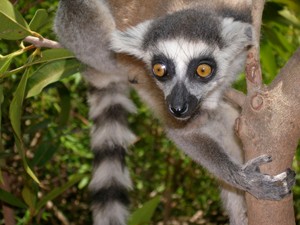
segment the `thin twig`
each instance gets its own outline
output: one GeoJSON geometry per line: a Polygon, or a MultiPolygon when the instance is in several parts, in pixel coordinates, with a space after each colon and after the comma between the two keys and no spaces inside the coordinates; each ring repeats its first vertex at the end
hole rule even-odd
{"type": "Polygon", "coordinates": [[[70,223],[68,219],[63,213],[63,212],[59,210],[56,206],[53,206],[53,209],[56,216],[59,221],[64,225],[70,225],[70,223]]]}
{"type": "Polygon", "coordinates": [[[225,96],[230,102],[231,102],[236,104],[241,107],[243,106],[246,98],[245,94],[239,91],[232,88],[231,88],[227,90],[226,89],[225,96]]]}
{"type": "Polygon", "coordinates": [[[43,47],[50,48],[62,48],[62,47],[59,42],[54,41],[44,38],[39,38],[31,36],[28,36],[22,41],[33,44],[34,46],[39,48],[43,47]]]}
{"type": "Polygon", "coordinates": [[[255,37],[254,37],[256,42],[255,45],[257,46],[255,46],[259,51],[260,37],[262,21],[262,17],[265,3],[265,0],[253,0],[252,7],[252,23],[254,27],[255,33],[255,37]]]}

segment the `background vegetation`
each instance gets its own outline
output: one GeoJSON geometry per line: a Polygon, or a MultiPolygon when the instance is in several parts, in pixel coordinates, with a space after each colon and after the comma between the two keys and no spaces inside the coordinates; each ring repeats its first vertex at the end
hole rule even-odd
{"type": "MultiPolygon", "coordinates": [[[[81,66],[68,51],[39,49],[21,41],[25,36],[38,34],[49,39],[56,40],[51,28],[58,1],[29,1],[21,0],[12,2],[17,12],[7,0],[0,0],[0,128],[1,133],[0,152],[1,180],[0,198],[3,211],[10,206],[17,224],[74,224],[78,225],[91,224],[87,186],[91,175],[92,155],[89,149],[89,131],[91,124],[87,118],[88,110],[86,102],[86,85],[77,71],[81,66]]],[[[132,212],[144,205],[140,211],[134,213],[130,224],[141,224],[141,218],[152,220],[151,224],[209,224],[224,224],[229,223],[221,208],[217,183],[209,174],[178,151],[170,141],[166,139],[162,128],[146,106],[142,104],[136,94],[132,92],[132,97],[138,106],[138,114],[129,116],[130,125],[140,139],[130,150],[127,162],[134,182],[134,189],[131,193],[132,197],[132,212]],[[156,208],[155,212],[152,217],[152,211],[156,208]]],[[[266,5],[263,21],[261,44],[261,57],[265,82],[270,82],[300,44],[300,0],[269,0],[266,5]]],[[[298,175],[294,194],[297,223],[300,224],[300,188],[298,175]]],[[[294,164],[295,171],[300,175],[300,153],[298,150],[294,164]]],[[[245,91],[244,78],[242,74],[236,84],[236,88],[245,91]]],[[[0,216],[0,224],[5,224],[4,216],[0,216]]]]}

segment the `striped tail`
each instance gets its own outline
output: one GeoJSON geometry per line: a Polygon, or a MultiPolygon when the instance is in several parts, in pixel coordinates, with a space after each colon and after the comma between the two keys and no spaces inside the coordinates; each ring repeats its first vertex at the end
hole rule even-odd
{"type": "MultiPolygon", "coordinates": [[[[89,186],[91,194],[94,225],[125,225],[127,220],[128,213],[127,208],[129,201],[127,193],[131,188],[131,182],[128,171],[125,164],[125,156],[127,151],[127,147],[135,140],[135,135],[127,128],[127,113],[135,113],[135,106],[128,97],[128,83],[112,75],[110,76],[102,76],[102,82],[92,83],[90,81],[89,95],[88,99],[90,107],[90,111],[89,115],[94,124],[91,133],[91,145],[94,156],[94,166],[92,179],[89,186]]],[[[97,75],[100,81],[101,74],[97,74],[95,70],[89,69],[84,76],[88,77],[97,75]]]]}
{"type": "Polygon", "coordinates": [[[84,74],[84,78],[88,81],[90,87],[88,100],[90,107],[90,111],[89,115],[94,124],[91,133],[91,145],[94,156],[94,162],[93,175],[89,187],[91,194],[94,225],[125,225],[127,220],[128,213],[127,208],[129,201],[127,193],[131,188],[131,182],[128,171],[125,164],[125,156],[129,145],[134,142],[136,136],[127,128],[127,113],[135,113],[135,106],[128,97],[129,88],[126,69],[119,67],[114,54],[109,48],[110,38],[111,31],[115,30],[115,23],[108,6],[105,0],[60,0],[59,6],[56,16],[54,28],[61,44],[73,52],[79,60],[89,66],[84,74]]]}

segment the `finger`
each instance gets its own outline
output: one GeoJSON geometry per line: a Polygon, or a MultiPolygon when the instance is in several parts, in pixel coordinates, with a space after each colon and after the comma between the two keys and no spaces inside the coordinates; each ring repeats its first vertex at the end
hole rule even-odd
{"type": "Polygon", "coordinates": [[[262,155],[260,156],[255,158],[248,161],[244,166],[244,170],[251,171],[256,171],[259,166],[270,162],[272,161],[272,157],[267,155],[262,155]]]}

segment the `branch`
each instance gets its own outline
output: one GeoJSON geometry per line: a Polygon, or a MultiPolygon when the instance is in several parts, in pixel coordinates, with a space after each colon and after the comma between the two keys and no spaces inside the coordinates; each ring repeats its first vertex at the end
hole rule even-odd
{"type": "Polygon", "coordinates": [[[231,102],[238,105],[238,106],[242,107],[244,105],[246,97],[245,94],[235,89],[231,88],[227,90],[226,89],[225,96],[230,102],[231,102]]]}
{"type": "MultiPolygon", "coordinates": [[[[267,87],[263,87],[252,96],[248,96],[241,116],[239,119],[239,125],[238,132],[244,146],[246,161],[260,155],[265,154],[272,156],[273,161],[260,167],[261,172],[273,175],[281,173],[292,166],[292,163],[299,140],[300,134],[300,88],[299,84],[300,80],[300,47],[287,63],[273,82],[267,87]],[[259,107],[253,107],[259,103],[259,107]]],[[[278,224],[293,225],[295,224],[292,194],[281,201],[267,201],[259,200],[248,194],[246,194],[247,205],[249,218],[249,225],[264,224],[278,224]]]]}
{"type": "Polygon", "coordinates": [[[250,49],[248,53],[248,57],[246,63],[246,69],[247,89],[248,93],[252,93],[254,91],[258,89],[262,86],[262,76],[260,62],[260,56],[259,52],[260,52],[259,44],[261,28],[262,18],[265,0],[253,0],[252,7],[252,22],[254,29],[254,42],[255,40],[254,46],[250,49]]]}
{"type": "Polygon", "coordinates": [[[296,100],[300,100],[299,83],[299,79],[300,63],[299,65],[300,57],[300,46],[286,64],[280,71],[279,73],[270,85],[270,89],[272,89],[279,85],[282,81],[283,79],[284,81],[283,92],[287,92],[286,91],[287,88],[290,93],[292,90],[297,97],[296,100]]]}
{"type": "MultiPolygon", "coordinates": [[[[300,58],[300,48],[294,55],[285,66],[280,73],[268,87],[263,84],[260,64],[259,45],[262,16],[265,0],[253,0],[253,4],[252,13],[254,30],[256,37],[254,46],[249,51],[246,66],[247,92],[247,97],[237,124],[236,129],[238,135],[242,141],[245,153],[245,160],[247,161],[260,155],[265,154],[272,156],[273,162],[260,166],[260,171],[267,174],[274,175],[281,173],[292,166],[292,162],[298,143],[300,135],[300,101],[300,88],[299,84],[300,80],[300,66],[299,62],[300,58]]],[[[248,220],[248,225],[267,224],[277,224],[294,225],[295,221],[292,195],[280,201],[266,201],[257,199],[246,192],[248,220]]]]}
{"type": "Polygon", "coordinates": [[[22,41],[33,44],[34,46],[39,48],[43,47],[50,48],[62,48],[61,44],[55,41],[50,40],[45,38],[39,38],[31,36],[28,36],[22,41]]]}

